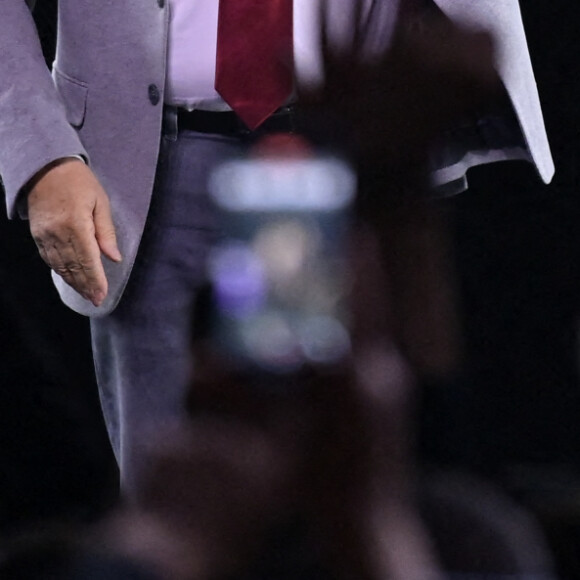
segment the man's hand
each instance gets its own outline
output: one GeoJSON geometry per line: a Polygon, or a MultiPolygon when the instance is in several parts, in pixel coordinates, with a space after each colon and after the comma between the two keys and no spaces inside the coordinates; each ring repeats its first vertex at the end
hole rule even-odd
{"type": "Polygon", "coordinates": [[[43,260],[73,288],[96,306],[100,306],[107,295],[108,285],[101,259],[101,253],[117,263],[122,259],[117,243],[108,197],[92,171],[80,160],[73,158],[65,158],[50,164],[33,179],[28,197],[28,209],[31,232],[43,260]]]}

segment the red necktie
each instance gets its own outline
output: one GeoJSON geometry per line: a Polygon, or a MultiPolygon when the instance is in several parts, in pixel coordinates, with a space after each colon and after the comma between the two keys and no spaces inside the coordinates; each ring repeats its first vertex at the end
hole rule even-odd
{"type": "Polygon", "coordinates": [[[293,25],[292,18],[292,0],[220,0],[218,27],[216,76],[215,88],[218,92],[250,129],[255,129],[288,99],[293,87],[292,52],[293,25]]]}

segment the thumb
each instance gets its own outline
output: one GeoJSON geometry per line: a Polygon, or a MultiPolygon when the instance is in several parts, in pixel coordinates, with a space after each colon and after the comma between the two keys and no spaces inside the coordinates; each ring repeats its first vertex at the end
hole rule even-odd
{"type": "Polygon", "coordinates": [[[102,253],[108,258],[116,262],[121,262],[122,256],[118,247],[117,242],[115,228],[113,221],[108,197],[104,193],[98,197],[93,213],[95,230],[95,237],[102,253]]]}

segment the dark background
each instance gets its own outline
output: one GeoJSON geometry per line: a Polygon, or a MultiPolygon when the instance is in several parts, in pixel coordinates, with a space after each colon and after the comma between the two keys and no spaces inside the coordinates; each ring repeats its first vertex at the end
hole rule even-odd
{"type": "MultiPolygon", "coordinates": [[[[470,192],[445,202],[452,216],[454,247],[459,277],[467,347],[466,371],[452,383],[428,386],[424,399],[421,454],[424,465],[465,468],[495,480],[538,514],[557,552],[564,577],[580,578],[575,546],[580,518],[580,383],[578,375],[578,316],[580,308],[580,197],[578,167],[580,140],[580,83],[578,76],[580,5],[577,0],[522,0],[522,8],[557,170],[556,177],[550,187],[542,184],[528,165],[507,163],[503,169],[472,171],[470,192]]],[[[99,412],[91,360],[87,321],[61,305],[23,222],[10,222],[0,215],[0,524],[4,531],[52,518],[87,521],[101,514],[115,497],[116,472],[99,412]]],[[[51,58],[54,2],[45,0],[36,16],[49,62],[51,58]]]]}

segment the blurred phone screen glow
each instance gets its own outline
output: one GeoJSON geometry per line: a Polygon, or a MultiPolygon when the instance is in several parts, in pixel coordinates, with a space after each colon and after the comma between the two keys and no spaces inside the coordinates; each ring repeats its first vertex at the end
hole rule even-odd
{"type": "Polygon", "coordinates": [[[259,368],[278,373],[294,372],[307,363],[331,364],[345,357],[350,350],[347,310],[345,304],[349,286],[349,276],[345,255],[351,205],[356,191],[356,179],[348,164],[334,157],[313,157],[304,159],[245,159],[228,162],[220,166],[210,179],[210,194],[220,212],[224,236],[210,256],[209,273],[215,296],[217,341],[233,356],[259,368]]]}

